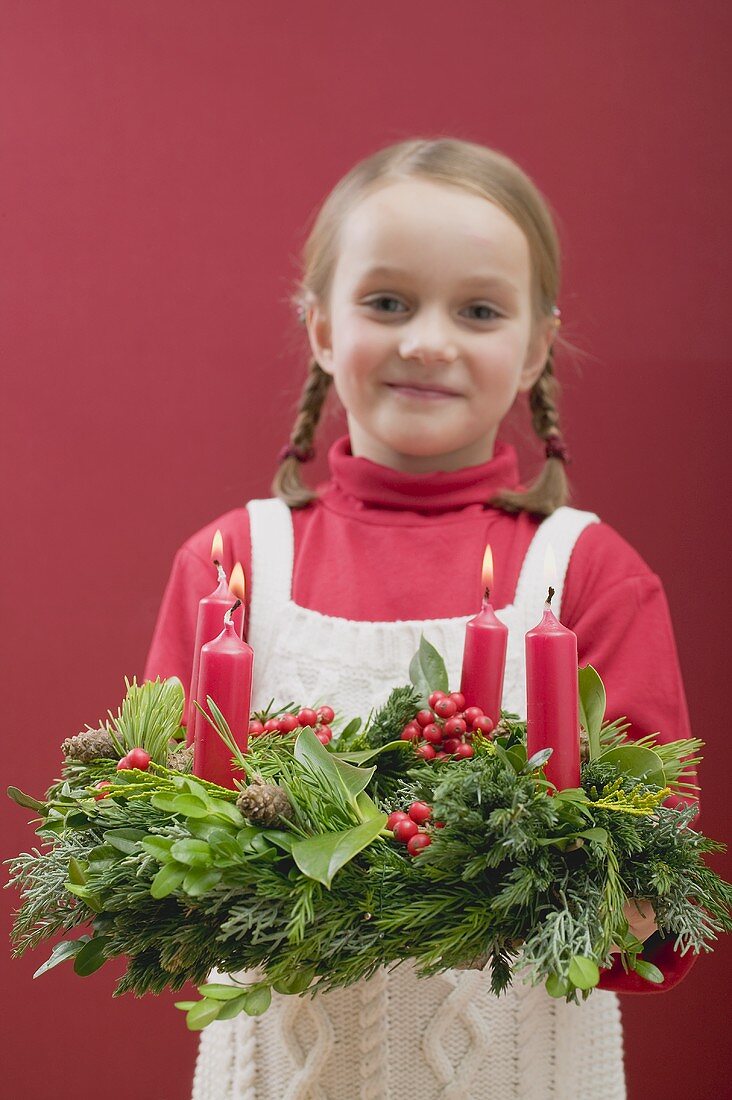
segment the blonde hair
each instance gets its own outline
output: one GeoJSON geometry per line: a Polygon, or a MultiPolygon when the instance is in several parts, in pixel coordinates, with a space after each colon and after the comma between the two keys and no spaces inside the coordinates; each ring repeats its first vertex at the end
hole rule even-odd
{"type": "MultiPolygon", "coordinates": [[[[320,208],[303,250],[303,272],[292,300],[301,318],[312,304],[328,302],[338,254],[340,229],[349,213],[369,192],[392,181],[417,177],[464,189],[497,204],[518,224],[528,240],[532,272],[531,289],[533,324],[553,316],[559,292],[560,254],[557,232],[546,201],[526,174],[510,158],[485,146],[457,139],[442,138],[433,140],[413,139],[387,146],[359,162],[337,183],[320,208]]],[[[569,501],[570,489],[562,458],[548,456],[539,475],[526,491],[500,490],[487,503],[505,511],[548,515],[569,501]]],[[[311,358],[290,438],[290,445],[302,455],[310,452],[332,378],[311,358]]],[[[542,372],[527,396],[534,430],[543,441],[560,436],[558,408],[559,384],[554,374],[554,352],[551,346],[542,372]]],[[[292,454],[282,459],[272,483],[272,492],[293,508],[305,507],[319,495],[304,485],[300,476],[300,460],[292,454]]]]}

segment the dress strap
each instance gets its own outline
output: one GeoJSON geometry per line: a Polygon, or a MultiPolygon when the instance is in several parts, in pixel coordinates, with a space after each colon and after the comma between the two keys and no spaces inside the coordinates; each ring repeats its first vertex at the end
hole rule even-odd
{"type": "Polygon", "coordinates": [[[537,529],[524,559],[513,603],[534,623],[539,621],[543,605],[547,597],[548,586],[544,572],[544,562],[547,549],[550,545],[554,555],[554,574],[553,585],[555,592],[552,602],[552,608],[556,616],[560,618],[563,590],[569,562],[575,545],[582,532],[591,524],[600,522],[599,516],[592,512],[579,510],[564,505],[544,519],[537,529]]]}
{"type": "Polygon", "coordinates": [[[274,498],[249,500],[246,507],[249,514],[251,546],[251,580],[250,631],[264,625],[287,604],[291,597],[294,554],[294,537],[290,509],[280,498],[274,498]]]}

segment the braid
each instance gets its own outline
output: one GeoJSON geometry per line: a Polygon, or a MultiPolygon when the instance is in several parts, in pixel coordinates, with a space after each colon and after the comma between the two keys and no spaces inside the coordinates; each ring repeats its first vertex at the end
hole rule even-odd
{"type": "Polygon", "coordinates": [[[570,499],[570,487],[564,467],[568,457],[561,443],[561,435],[557,405],[560,389],[560,385],[554,374],[554,350],[552,345],[549,350],[543,371],[529,392],[529,403],[534,431],[546,444],[551,441],[555,453],[547,456],[543,469],[533,484],[524,492],[503,490],[494,496],[488,503],[509,512],[525,511],[537,515],[548,516],[570,499]]]}
{"type": "Polygon", "coordinates": [[[315,359],[311,359],[307,377],[300,398],[297,416],[290,435],[290,446],[300,452],[300,458],[290,454],[282,457],[271,486],[272,492],[292,508],[304,507],[315,499],[317,494],[303,484],[300,474],[300,464],[313,456],[313,440],[332,379],[330,375],[323,371],[315,359]]]}

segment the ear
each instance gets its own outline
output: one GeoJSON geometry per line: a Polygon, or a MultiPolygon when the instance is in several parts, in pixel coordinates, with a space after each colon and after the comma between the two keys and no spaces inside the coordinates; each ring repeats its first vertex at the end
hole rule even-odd
{"type": "Polygon", "coordinates": [[[522,370],[518,390],[520,392],[526,392],[530,390],[542,373],[551,347],[556,334],[556,327],[553,319],[546,319],[539,327],[530,344],[522,370]]]}
{"type": "Polygon", "coordinates": [[[331,325],[327,314],[319,305],[308,308],[305,317],[308,336],[312,353],[322,370],[326,373],[333,375],[332,360],[331,325]]]}

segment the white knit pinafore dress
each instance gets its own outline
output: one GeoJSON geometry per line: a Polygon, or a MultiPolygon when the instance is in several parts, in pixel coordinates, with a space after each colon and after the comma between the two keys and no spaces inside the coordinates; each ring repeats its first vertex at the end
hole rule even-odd
{"type": "MultiPolygon", "coordinates": [[[[488,972],[453,970],[424,980],[407,961],[389,972],[382,968],[371,979],[312,998],[274,994],[271,1006],[261,1018],[241,1017],[213,1023],[201,1035],[192,1100],[509,1100],[625,1100],[620,1008],[615,993],[596,990],[584,1004],[572,1005],[550,998],[543,989],[518,982],[498,999],[491,992],[488,972]]],[[[252,546],[252,600],[248,638],[255,651],[252,710],[263,708],[274,695],[278,705],[327,701],[342,715],[367,717],[371,708],[383,704],[394,687],[408,682],[408,668],[423,633],[445,658],[451,687],[459,686],[466,623],[470,617],[384,622],[349,621],[295,605],[291,598],[294,542],[290,510],[275,498],[249,502],[252,546]]],[[[563,506],[539,525],[523,564],[513,604],[495,612],[509,629],[503,708],[526,718],[524,635],[540,621],[545,599],[544,553],[550,542],[558,564],[553,609],[559,616],[564,579],[575,541],[588,524],[599,521],[597,515],[563,506]]]]}

